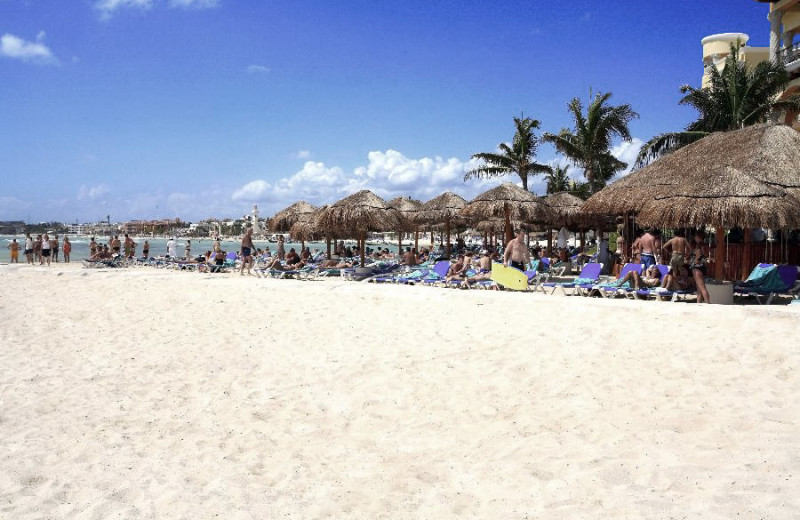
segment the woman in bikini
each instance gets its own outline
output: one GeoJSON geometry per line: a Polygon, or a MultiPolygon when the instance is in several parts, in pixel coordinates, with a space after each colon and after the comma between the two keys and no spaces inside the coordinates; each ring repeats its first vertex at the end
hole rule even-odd
{"type": "Polygon", "coordinates": [[[692,277],[698,293],[697,298],[697,303],[711,303],[708,291],[705,284],[705,278],[707,271],[707,260],[709,256],[709,250],[708,246],[705,242],[705,233],[701,230],[697,230],[694,234],[694,248],[691,253],[689,261],[689,265],[692,277]]]}
{"type": "Polygon", "coordinates": [[[669,291],[685,291],[691,289],[693,286],[693,281],[689,273],[688,265],[684,265],[679,268],[677,272],[670,270],[669,274],[665,276],[661,286],[669,291]]]}

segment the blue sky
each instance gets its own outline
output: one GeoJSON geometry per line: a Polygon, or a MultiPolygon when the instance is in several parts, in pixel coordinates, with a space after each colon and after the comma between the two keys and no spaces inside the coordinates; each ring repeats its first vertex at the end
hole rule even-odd
{"type": "MultiPolygon", "coordinates": [[[[556,131],[569,123],[565,107],[571,97],[588,98],[589,91],[613,91],[615,103],[630,103],[642,116],[631,125],[634,143],[615,148],[622,160],[634,158],[639,144],[655,134],[684,127],[696,114],[678,105],[680,84],[699,84],[702,71],[700,38],[713,33],[740,31],[751,35],[750,45],[768,45],[767,7],[752,0],[602,1],[547,2],[538,0],[493,2],[464,0],[343,1],[277,0],[0,0],[0,219],[91,221],[110,214],[113,220],[180,216],[188,220],[243,215],[257,202],[265,215],[302,198],[319,205],[366,187],[387,198],[407,194],[425,201],[449,188],[468,198],[496,183],[461,180],[473,153],[490,151],[513,135],[512,118],[522,113],[542,121],[543,131],[556,131]]],[[[560,160],[550,145],[540,147],[540,161],[560,160]]],[[[530,185],[542,194],[542,180],[530,185]]]]}

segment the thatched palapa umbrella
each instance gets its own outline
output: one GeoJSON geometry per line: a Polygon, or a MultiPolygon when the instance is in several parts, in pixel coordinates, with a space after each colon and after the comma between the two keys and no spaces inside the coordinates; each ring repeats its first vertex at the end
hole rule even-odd
{"type": "Polygon", "coordinates": [[[400,226],[397,231],[398,233],[398,253],[402,255],[402,233],[407,232],[414,231],[415,235],[415,248],[418,248],[417,240],[418,234],[418,224],[414,221],[419,209],[423,204],[419,201],[406,197],[396,197],[387,203],[388,206],[397,210],[400,216],[400,226]]]}
{"type": "Polygon", "coordinates": [[[399,226],[400,218],[397,211],[386,204],[384,200],[368,190],[363,190],[342,199],[321,211],[316,221],[321,230],[345,236],[353,236],[359,240],[359,248],[361,252],[361,264],[363,268],[365,261],[365,245],[367,233],[371,231],[387,231],[395,229],[399,226]]]}
{"type": "MultiPolygon", "coordinates": [[[[269,229],[273,231],[284,232],[289,232],[294,224],[303,219],[306,219],[315,213],[318,208],[304,201],[299,201],[277,212],[273,216],[268,222],[269,229]]],[[[304,248],[305,239],[301,238],[301,248],[304,248]]]]}
{"type": "Polygon", "coordinates": [[[475,221],[485,220],[494,217],[502,217],[504,221],[504,231],[507,242],[511,239],[511,220],[530,223],[545,222],[552,218],[552,210],[543,202],[541,198],[526,190],[512,183],[504,183],[477,196],[464,207],[460,213],[463,216],[475,221]]]}
{"type": "Polygon", "coordinates": [[[467,201],[458,195],[448,191],[430,200],[422,205],[417,212],[417,217],[418,221],[432,223],[430,224],[444,223],[445,227],[446,237],[445,255],[450,256],[450,234],[453,221],[459,218],[459,213],[466,205],[467,201]]]}
{"type": "MultiPolygon", "coordinates": [[[[715,133],[665,156],[605,188],[587,200],[582,211],[592,214],[619,214],[637,211],[639,221],[644,224],[676,227],[713,225],[717,230],[717,245],[723,242],[725,228],[740,227],[745,229],[745,260],[749,261],[749,229],[756,227],[782,229],[800,226],[800,134],[787,126],[764,124],[728,132],[715,133]]],[[[717,247],[715,264],[716,278],[722,278],[722,247],[717,247]]]]}

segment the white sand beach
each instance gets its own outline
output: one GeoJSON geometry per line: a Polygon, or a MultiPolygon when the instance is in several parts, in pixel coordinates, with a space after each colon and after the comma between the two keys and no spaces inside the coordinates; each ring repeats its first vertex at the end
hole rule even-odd
{"type": "Polygon", "coordinates": [[[0,519],[64,519],[445,518],[796,519],[800,513],[800,317],[796,307],[723,307],[363,284],[336,280],[305,282],[141,269],[87,270],[62,264],[51,267],[0,266],[0,519]]]}

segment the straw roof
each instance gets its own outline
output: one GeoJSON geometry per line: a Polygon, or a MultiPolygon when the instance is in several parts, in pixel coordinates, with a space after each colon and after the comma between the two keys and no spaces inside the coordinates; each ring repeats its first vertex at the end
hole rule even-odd
{"type": "Polygon", "coordinates": [[[397,210],[401,217],[399,231],[413,231],[416,226],[415,219],[422,204],[420,201],[406,197],[397,197],[387,202],[387,206],[388,206],[397,210]]]}
{"type": "Polygon", "coordinates": [[[289,230],[290,239],[295,240],[303,240],[308,241],[321,238],[325,235],[319,228],[317,224],[317,219],[323,210],[324,211],[329,205],[325,205],[318,209],[312,213],[303,214],[291,227],[289,230]]]}
{"type": "Polygon", "coordinates": [[[510,219],[529,223],[545,221],[552,219],[553,213],[551,209],[541,198],[526,190],[512,183],[505,183],[479,195],[467,204],[461,211],[461,215],[474,220],[483,220],[493,217],[504,217],[507,210],[510,219]]]}
{"type": "Polygon", "coordinates": [[[552,208],[556,222],[572,222],[580,219],[581,213],[580,211],[584,201],[578,197],[566,191],[563,191],[548,195],[544,199],[545,203],[552,208]]]}
{"type": "Polygon", "coordinates": [[[321,211],[315,222],[320,230],[336,233],[340,236],[356,236],[369,231],[388,231],[397,229],[399,222],[399,216],[396,210],[388,206],[384,200],[368,190],[363,190],[344,198],[321,211]]]}
{"type": "Polygon", "coordinates": [[[466,206],[467,201],[458,195],[448,191],[430,200],[422,205],[418,210],[415,218],[420,222],[439,223],[458,218],[460,210],[466,206]]]}
{"type": "MultiPolygon", "coordinates": [[[[504,230],[504,219],[500,217],[493,217],[482,221],[481,221],[472,227],[475,231],[490,233],[502,233],[504,230]]],[[[535,228],[530,224],[515,220],[511,220],[511,225],[513,229],[519,229],[519,228],[530,231],[535,228]]]]}
{"type": "Polygon", "coordinates": [[[618,214],[626,212],[639,212],[638,220],[644,224],[663,226],[696,226],[709,224],[726,226],[782,228],[800,226],[800,134],[789,127],[781,125],[756,125],[735,131],[715,133],[665,156],[603,189],[585,202],[582,212],[598,214],[618,214]]]}
{"type": "Polygon", "coordinates": [[[309,215],[315,212],[318,208],[304,201],[299,201],[277,212],[268,222],[268,228],[273,231],[280,231],[282,232],[289,231],[293,224],[299,220],[305,215],[309,215]]]}

